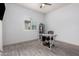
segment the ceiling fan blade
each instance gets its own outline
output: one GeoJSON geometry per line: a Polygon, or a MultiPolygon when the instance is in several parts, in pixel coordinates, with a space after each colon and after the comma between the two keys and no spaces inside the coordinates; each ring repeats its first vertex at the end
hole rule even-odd
{"type": "Polygon", "coordinates": [[[47,3],[43,3],[46,5],[51,5],[53,4],[47,3]]]}

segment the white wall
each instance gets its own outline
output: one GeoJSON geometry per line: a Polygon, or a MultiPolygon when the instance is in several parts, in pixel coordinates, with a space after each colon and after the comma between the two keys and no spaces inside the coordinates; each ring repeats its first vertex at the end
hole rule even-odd
{"type": "Polygon", "coordinates": [[[38,27],[40,22],[43,22],[44,18],[44,14],[31,10],[23,7],[16,4],[6,4],[6,9],[3,21],[3,44],[5,45],[12,44],[20,42],[25,41],[36,39],[38,38],[38,27]],[[24,25],[24,20],[27,18],[30,17],[31,17],[33,22],[34,20],[37,26],[37,30],[25,30],[24,25]]]}
{"type": "Polygon", "coordinates": [[[50,30],[54,30],[56,34],[58,34],[57,38],[55,39],[58,40],[63,41],[69,43],[79,45],[79,4],[72,4],[68,6],[66,6],[55,11],[53,11],[49,13],[48,13],[45,15],[41,13],[28,9],[27,9],[16,4],[6,4],[6,9],[3,21],[3,26],[2,24],[3,28],[3,44],[5,45],[12,44],[20,42],[25,41],[36,39],[38,38],[38,29],[34,31],[35,30],[25,31],[24,26],[24,21],[27,17],[31,16],[29,17],[32,17],[32,20],[35,21],[36,21],[37,26],[38,26],[40,22],[44,22],[46,25],[47,31],[50,30]],[[45,20],[44,18],[45,16],[45,20]],[[46,23],[45,21],[46,19],[46,23]]]}
{"type": "Polygon", "coordinates": [[[4,50],[2,48],[2,21],[0,19],[0,51],[4,50]]]}
{"type": "Polygon", "coordinates": [[[50,30],[54,30],[57,35],[58,35],[56,39],[57,40],[58,40],[69,43],[77,45],[79,45],[79,4],[72,4],[68,6],[66,6],[57,10],[53,12],[53,11],[47,14],[46,15],[46,19],[45,17],[46,21],[46,26],[47,24],[46,28],[47,26],[47,31],[50,30]]]}

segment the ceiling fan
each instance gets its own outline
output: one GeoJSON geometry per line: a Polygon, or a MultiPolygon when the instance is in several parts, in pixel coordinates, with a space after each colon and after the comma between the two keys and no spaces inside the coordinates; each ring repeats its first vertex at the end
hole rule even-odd
{"type": "Polygon", "coordinates": [[[40,5],[40,8],[46,7],[44,6],[47,5],[49,6],[53,4],[49,3],[43,3],[40,5]]]}

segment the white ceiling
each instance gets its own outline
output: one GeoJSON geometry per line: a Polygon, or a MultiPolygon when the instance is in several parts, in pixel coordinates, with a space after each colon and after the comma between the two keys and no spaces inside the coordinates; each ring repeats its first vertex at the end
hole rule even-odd
{"type": "Polygon", "coordinates": [[[44,13],[45,13],[56,10],[57,9],[63,7],[70,4],[66,3],[50,3],[53,5],[50,6],[46,5],[45,8],[40,8],[41,3],[19,3],[19,5],[21,5],[27,8],[29,8],[33,10],[38,11],[44,13]]]}

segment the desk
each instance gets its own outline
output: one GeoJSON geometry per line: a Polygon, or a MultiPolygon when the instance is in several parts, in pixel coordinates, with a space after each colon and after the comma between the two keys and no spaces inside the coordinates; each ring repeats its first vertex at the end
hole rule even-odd
{"type": "Polygon", "coordinates": [[[50,50],[52,46],[53,43],[54,45],[54,39],[55,35],[51,34],[39,34],[42,36],[50,37],[49,44],[50,42],[50,50]],[[51,37],[53,37],[53,40],[51,40],[51,37]]]}

